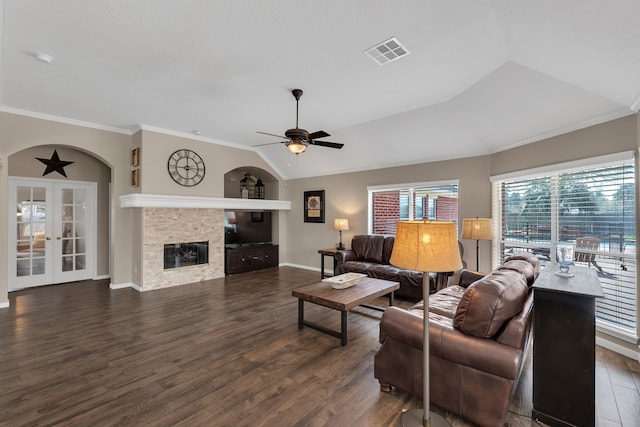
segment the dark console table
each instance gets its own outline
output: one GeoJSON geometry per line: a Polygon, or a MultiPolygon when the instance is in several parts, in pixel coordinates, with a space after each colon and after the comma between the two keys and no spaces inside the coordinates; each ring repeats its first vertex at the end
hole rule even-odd
{"type": "Polygon", "coordinates": [[[552,426],[576,426],[587,427],[595,425],[595,298],[604,296],[595,270],[584,267],[572,267],[571,271],[576,277],[565,278],[555,275],[558,265],[548,265],[540,274],[533,286],[534,292],[533,393],[533,418],[552,426]]]}
{"type": "Polygon", "coordinates": [[[277,267],[279,264],[279,246],[268,244],[248,244],[244,245],[229,245],[225,247],[225,275],[240,273],[267,268],[277,267]]]}

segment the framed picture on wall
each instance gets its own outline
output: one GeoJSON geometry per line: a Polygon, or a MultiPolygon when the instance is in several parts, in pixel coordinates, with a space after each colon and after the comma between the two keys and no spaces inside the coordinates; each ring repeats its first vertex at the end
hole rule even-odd
{"type": "Polygon", "coordinates": [[[319,190],[317,191],[308,191],[304,192],[304,222],[319,223],[325,223],[325,190],[319,190]]]}
{"type": "Polygon", "coordinates": [[[139,169],[134,169],[136,170],[131,171],[131,185],[134,187],[138,187],[139,185],[140,174],[139,169]]]}
{"type": "Polygon", "coordinates": [[[139,166],[140,162],[140,149],[138,146],[131,151],[131,165],[132,167],[136,167],[139,166]]]}

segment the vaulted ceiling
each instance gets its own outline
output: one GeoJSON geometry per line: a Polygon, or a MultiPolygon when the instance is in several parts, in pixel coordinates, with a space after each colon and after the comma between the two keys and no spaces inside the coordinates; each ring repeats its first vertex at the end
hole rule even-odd
{"type": "Polygon", "coordinates": [[[259,1],[147,0],[1,0],[3,17],[0,86],[0,106],[5,111],[84,122],[132,132],[141,127],[186,135],[200,140],[256,150],[286,179],[486,154],[638,112],[640,105],[640,2],[636,0],[444,0],[263,0],[259,1]],[[324,130],[332,135],[323,139],[346,144],[342,150],[311,146],[300,156],[291,155],[278,138],[256,133],[260,131],[281,135],[295,124],[294,88],[301,88],[299,125],[310,131],[324,130]],[[394,36],[411,53],[382,67],[363,54],[365,50],[394,36]]]}

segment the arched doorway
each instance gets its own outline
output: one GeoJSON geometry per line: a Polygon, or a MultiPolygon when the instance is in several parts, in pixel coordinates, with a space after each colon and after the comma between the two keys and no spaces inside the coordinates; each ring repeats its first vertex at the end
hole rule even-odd
{"type": "Polygon", "coordinates": [[[109,277],[109,206],[111,171],[110,167],[91,155],[72,148],[60,146],[37,146],[15,153],[8,158],[9,186],[9,251],[8,256],[9,290],[71,281],[109,277]],[[42,159],[50,161],[54,159],[60,160],[65,166],[51,169],[51,162],[45,164],[42,159]]]}

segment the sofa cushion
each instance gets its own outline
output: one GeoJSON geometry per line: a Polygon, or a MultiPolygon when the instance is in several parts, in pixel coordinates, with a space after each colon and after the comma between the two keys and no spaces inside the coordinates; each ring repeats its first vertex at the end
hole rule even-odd
{"type": "Polygon", "coordinates": [[[362,261],[366,261],[378,263],[382,262],[383,247],[384,241],[384,236],[380,235],[358,235],[353,237],[352,242],[352,249],[356,254],[357,260],[362,261]]]}
{"type": "Polygon", "coordinates": [[[386,236],[384,239],[383,248],[382,261],[380,261],[384,264],[390,264],[390,258],[392,254],[395,241],[395,237],[393,236],[386,236]]]}
{"type": "MultiPolygon", "coordinates": [[[[448,318],[453,319],[461,298],[465,291],[465,288],[456,285],[452,285],[441,290],[429,296],[429,314],[430,316],[435,313],[448,318]]],[[[412,309],[420,309],[424,310],[424,301],[421,301],[412,307],[412,309]]]]}
{"type": "Polygon", "coordinates": [[[377,266],[377,264],[368,262],[356,261],[348,261],[338,265],[336,269],[336,274],[341,274],[349,272],[360,273],[368,275],[368,271],[373,267],[377,266]]]}
{"type": "Polygon", "coordinates": [[[398,281],[399,274],[401,270],[398,268],[391,265],[379,264],[373,264],[373,262],[367,270],[368,276],[373,278],[392,281],[398,281]]]}
{"type": "Polygon", "coordinates": [[[456,310],[453,323],[454,327],[467,334],[478,337],[491,338],[498,332],[506,321],[522,311],[523,305],[528,295],[527,281],[523,275],[513,270],[505,269],[503,270],[495,270],[490,274],[470,285],[465,291],[456,310]]]}

